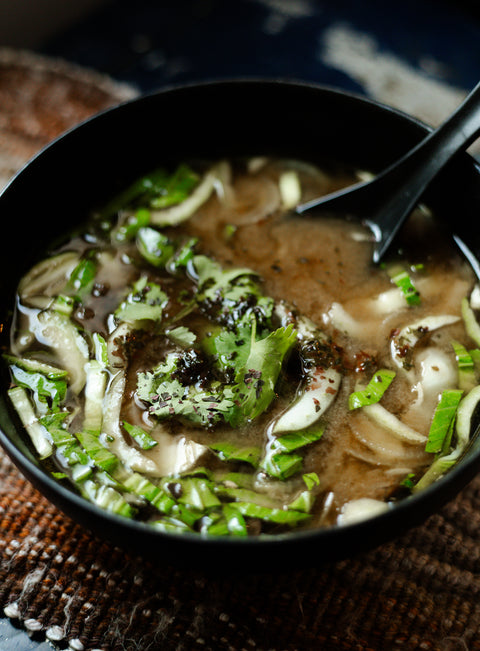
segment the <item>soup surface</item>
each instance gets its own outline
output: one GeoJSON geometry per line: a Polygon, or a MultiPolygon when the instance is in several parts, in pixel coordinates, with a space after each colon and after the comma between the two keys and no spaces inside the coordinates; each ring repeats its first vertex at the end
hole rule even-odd
{"type": "Polygon", "coordinates": [[[297,161],[256,158],[244,161],[183,164],[173,171],[157,170],[137,181],[93,216],[85,227],[37,265],[20,281],[7,361],[13,378],[9,394],[39,456],[56,479],[71,483],[83,496],[107,510],[147,522],[160,530],[238,536],[279,533],[295,529],[341,525],[380,513],[443,475],[458,460],[469,441],[473,413],[480,398],[477,375],[480,356],[476,311],[479,305],[474,273],[427,211],[418,209],[411,217],[392,257],[379,267],[371,265],[372,234],[354,220],[292,214],[295,205],[348,184],[354,177],[341,171],[328,171],[297,161]]]}

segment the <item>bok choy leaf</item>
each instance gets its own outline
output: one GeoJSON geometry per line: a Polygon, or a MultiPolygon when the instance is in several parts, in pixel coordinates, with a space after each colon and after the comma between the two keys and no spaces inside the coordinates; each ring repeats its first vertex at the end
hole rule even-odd
{"type": "Polygon", "coordinates": [[[349,409],[352,410],[374,404],[379,402],[395,377],[395,372],[388,369],[382,369],[375,372],[375,373],[365,388],[354,392],[349,397],[349,409]]]}
{"type": "Polygon", "coordinates": [[[446,438],[451,430],[461,398],[463,394],[463,390],[445,390],[441,395],[440,399],[434,413],[433,419],[430,428],[427,442],[425,447],[425,451],[431,453],[439,453],[444,447],[446,438]]]}

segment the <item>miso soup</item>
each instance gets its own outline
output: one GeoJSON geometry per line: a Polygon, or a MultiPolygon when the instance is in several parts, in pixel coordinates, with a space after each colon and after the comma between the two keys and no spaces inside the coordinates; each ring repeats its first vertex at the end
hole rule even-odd
{"type": "Polygon", "coordinates": [[[33,267],[19,284],[9,351],[5,356],[11,371],[10,397],[37,453],[51,474],[103,509],[148,523],[159,530],[226,536],[270,535],[298,529],[342,525],[383,512],[445,474],[461,456],[470,439],[474,412],[480,397],[480,330],[476,318],[480,297],[472,269],[427,209],[416,209],[386,263],[376,266],[371,263],[372,235],[357,220],[317,215],[295,216],[294,205],[352,182],[352,174],[297,161],[256,158],[239,161],[183,163],[173,170],[159,169],[140,179],[95,212],[83,228],[33,267]]]}

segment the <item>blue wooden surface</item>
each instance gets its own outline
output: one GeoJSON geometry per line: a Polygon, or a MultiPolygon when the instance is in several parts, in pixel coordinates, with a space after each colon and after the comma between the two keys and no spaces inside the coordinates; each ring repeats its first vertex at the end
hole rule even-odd
{"type": "Polygon", "coordinates": [[[118,0],[91,19],[48,44],[44,52],[65,57],[82,65],[102,70],[118,79],[136,84],[144,92],[166,84],[231,76],[259,75],[290,77],[334,85],[362,92],[364,87],[348,75],[321,60],[321,37],[334,27],[344,26],[374,38],[380,50],[398,58],[414,68],[428,73],[429,65],[434,77],[467,89],[475,85],[480,68],[479,25],[478,10],[465,8],[466,3],[437,0],[392,0],[382,6],[375,0],[338,0],[334,2],[313,0],[151,0],[118,0]]]}
{"type": "MultiPolygon", "coordinates": [[[[330,85],[371,95],[371,81],[353,68],[354,60],[342,65],[336,58],[344,40],[350,38],[354,46],[372,56],[378,56],[379,65],[391,65],[393,78],[410,75],[421,84],[404,83],[405,92],[430,80],[457,89],[471,89],[480,78],[480,19],[477,3],[445,2],[438,0],[412,0],[392,1],[383,5],[374,0],[338,0],[334,3],[310,0],[116,0],[84,22],[46,44],[41,53],[61,57],[74,63],[101,71],[120,81],[133,84],[142,92],[148,92],[169,84],[228,77],[257,76],[292,78],[330,85]],[[328,57],[328,45],[333,49],[328,57]]],[[[31,639],[26,633],[0,618],[0,651],[52,651],[48,643],[31,639]]]]}

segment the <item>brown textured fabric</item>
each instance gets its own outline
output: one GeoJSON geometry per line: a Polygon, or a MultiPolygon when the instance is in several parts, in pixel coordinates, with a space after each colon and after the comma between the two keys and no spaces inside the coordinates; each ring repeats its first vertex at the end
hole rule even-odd
{"type": "MultiPolygon", "coordinates": [[[[362,555],[338,563],[322,564],[298,571],[229,575],[227,558],[223,577],[150,564],[90,535],[55,508],[24,480],[8,459],[0,452],[0,606],[5,614],[39,636],[78,651],[100,649],[107,651],[203,650],[264,651],[343,650],[367,651],[410,650],[456,651],[480,649],[480,478],[474,480],[460,495],[420,527],[413,529],[397,540],[362,555]]],[[[107,105],[134,94],[130,88],[119,87],[90,72],[74,70],[62,63],[40,60],[28,54],[0,50],[0,182],[5,182],[27,158],[59,132],[107,105]]]]}
{"type": "Polygon", "coordinates": [[[19,168],[44,145],[64,131],[97,112],[121,101],[135,96],[135,90],[125,85],[117,84],[100,74],[75,67],[62,61],[40,57],[30,52],[0,48],[0,189],[19,168]]]}

